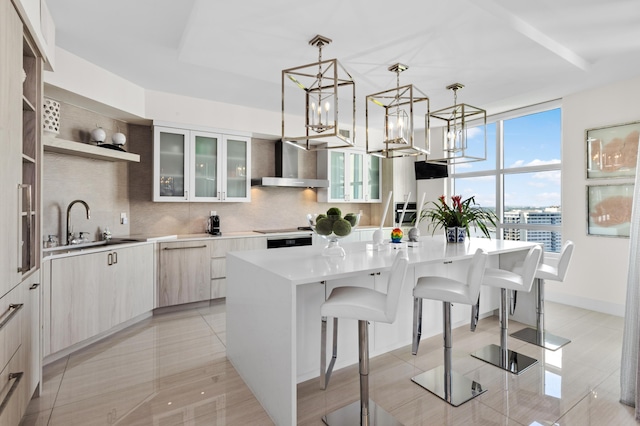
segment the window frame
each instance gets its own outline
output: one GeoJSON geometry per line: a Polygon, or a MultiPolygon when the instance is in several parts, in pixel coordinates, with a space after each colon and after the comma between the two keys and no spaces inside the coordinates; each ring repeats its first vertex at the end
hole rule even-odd
{"type": "MultiPolygon", "coordinates": [[[[450,193],[455,194],[455,179],[462,179],[489,176],[495,178],[496,214],[499,220],[496,224],[496,238],[500,240],[504,239],[504,229],[511,229],[541,231],[562,232],[563,215],[562,210],[562,192],[560,196],[561,223],[557,225],[527,224],[504,224],[504,177],[508,175],[554,171],[559,171],[562,175],[562,106],[561,99],[547,102],[513,110],[487,117],[487,125],[495,123],[496,127],[495,147],[496,151],[495,165],[493,169],[464,172],[455,172],[455,165],[450,168],[450,173],[447,185],[450,193]],[[560,162],[541,165],[504,168],[504,122],[508,120],[560,108],[560,162]]],[[[481,125],[482,123],[470,122],[468,126],[481,125]]],[[[544,251],[550,254],[560,254],[555,252],[544,251]]],[[[562,191],[562,184],[559,189],[562,191]]]]}

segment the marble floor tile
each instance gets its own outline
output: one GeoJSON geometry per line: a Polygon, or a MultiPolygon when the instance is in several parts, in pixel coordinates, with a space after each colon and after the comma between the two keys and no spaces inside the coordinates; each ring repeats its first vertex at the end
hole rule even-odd
{"type": "MultiPolygon", "coordinates": [[[[158,314],[46,366],[44,370],[40,396],[32,399],[21,426],[89,426],[93,425],[156,426],[269,425],[273,423],[226,357],[226,309],[224,303],[215,303],[210,306],[158,314]]],[[[370,397],[404,425],[570,425],[636,425],[633,409],[619,403],[619,375],[623,320],[617,317],[554,303],[547,303],[547,330],[571,339],[572,343],[554,352],[508,337],[509,348],[538,360],[537,364],[520,375],[510,374],[469,355],[486,344],[499,344],[499,322],[496,316],[481,319],[474,334],[466,326],[453,329],[453,369],[482,385],[486,393],[458,407],[453,407],[411,381],[411,377],[443,364],[442,334],[422,339],[418,354],[412,356],[410,345],[370,359],[370,397]]],[[[355,364],[335,371],[326,390],[321,390],[318,378],[298,383],[298,425],[310,426],[323,425],[320,417],[359,399],[359,367],[355,364]]],[[[525,326],[510,320],[509,333],[525,326]]]]}

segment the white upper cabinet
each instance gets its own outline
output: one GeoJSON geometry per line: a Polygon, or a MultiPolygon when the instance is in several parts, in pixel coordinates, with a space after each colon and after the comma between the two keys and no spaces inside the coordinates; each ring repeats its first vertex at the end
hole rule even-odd
{"type": "Polygon", "coordinates": [[[250,202],[250,137],[238,136],[199,130],[154,126],[154,170],[153,201],[174,202],[250,202]]]}
{"type": "Polygon", "coordinates": [[[329,188],[318,188],[318,202],[380,202],[381,174],[381,162],[379,157],[371,156],[363,152],[350,149],[342,150],[333,149],[329,150],[318,151],[318,178],[329,179],[330,183],[329,188]]]}

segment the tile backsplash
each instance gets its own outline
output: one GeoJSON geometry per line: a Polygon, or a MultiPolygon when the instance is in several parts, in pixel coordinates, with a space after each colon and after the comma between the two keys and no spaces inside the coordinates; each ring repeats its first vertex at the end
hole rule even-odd
{"type": "MultiPolygon", "coordinates": [[[[63,243],[66,224],[66,208],[75,199],[85,200],[91,208],[91,218],[87,221],[83,206],[74,206],[71,212],[71,222],[75,232],[86,231],[92,240],[98,239],[103,227],[108,226],[114,236],[125,236],[131,234],[155,235],[172,234],[195,234],[205,232],[206,220],[212,210],[220,216],[222,233],[231,232],[306,226],[306,214],[326,211],[330,205],[317,202],[315,189],[259,187],[251,187],[251,203],[182,203],[152,202],[153,156],[153,132],[150,126],[133,125],[109,119],[87,110],[62,103],[60,138],[87,143],[90,131],[97,126],[105,128],[108,142],[112,134],[119,131],[127,136],[126,150],[140,155],[141,163],[110,162],[54,153],[45,152],[43,172],[43,239],[50,235],[57,235],[63,243]],[[122,212],[129,218],[125,225],[119,221],[122,212]]],[[[252,177],[275,175],[274,140],[252,139],[252,177]]],[[[370,224],[372,204],[349,203],[339,205],[343,211],[362,212],[361,224],[370,224]]],[[[316,177],[316,155],[311,151],[302,157],[300,167],[302,177],[316,177]]]]}

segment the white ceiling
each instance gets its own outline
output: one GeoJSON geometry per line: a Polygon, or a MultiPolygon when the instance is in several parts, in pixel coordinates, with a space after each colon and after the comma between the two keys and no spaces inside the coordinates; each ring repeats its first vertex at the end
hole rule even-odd
{"type": "MultiPolygon", "coordinates": [[[[452,94],[444,88],[455,81],[466,85],[458,94],[458,101],[484,108],[493,113],[562,97],[567,94],[640,75],[640,0],[414,0],[393,2],[381,0],[268,1],[174,0],[46,0],[57,27],[56,41],[58,46],[147,89],[279,111],[281,98],[281,70],[317,61],[318,51],[307,42],[318,33],[334,41],[323,49],[323,59],[337,58],[355,79],[358,102],[362,105],[366,95],[395,87],[395,75],[387,70],[390,64],[401,62],[410,66],[400,77],[401,84],[412,83],[430,97],[432,111],[453,103],[452,94]]],[[[365,108],[358,106],[359,115],[365,108]]]]}

